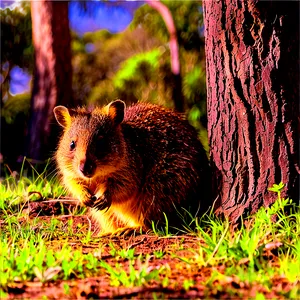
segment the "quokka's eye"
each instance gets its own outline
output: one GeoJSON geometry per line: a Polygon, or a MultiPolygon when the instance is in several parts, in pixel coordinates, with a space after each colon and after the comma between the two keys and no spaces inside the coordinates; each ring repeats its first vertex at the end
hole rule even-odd
{"type": "Polygon", "coordinates": [[[70,150],[74,150],[76,146],[76,144],[73,140],[70,144],[70,150]]]}

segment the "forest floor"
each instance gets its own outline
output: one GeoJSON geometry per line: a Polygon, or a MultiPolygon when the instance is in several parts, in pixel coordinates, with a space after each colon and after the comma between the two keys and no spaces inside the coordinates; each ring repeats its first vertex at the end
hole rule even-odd
{"type": "MultiPolygon", "coordinates": [[[[96,299],[120,298],[149,299],[242,298],[295,298],[300,296],[299,291],[299,257],[283,250],[286,256],[279,256],[283,243],[276,238],[266,240],[264,233],[258,242],[254,254],[250,253],[252,237],[250,235],[244,243],[249,252],[242,248],[242,233],[240,237],[240,245],[236,246],[232,238],[239,229],[224,227],[218,222],[206,230],[212,237],[195,233],[174,235],[167,233],[161,234],[155,233],[100,237],[96,235],[95,226],[86,215],[75,215],[68,213],[74,209],[72,200],[70,203],[52,200],[31,203],[23,207],[23,214],[19,214],[17,218],[1,220],[0,225],[2,232],[6,230],[8,239],[8,249],[1,245],[2,254],[4,258],[2,262],[3,271],[7,274],[6,279],[0,280],[1,298],[14,299],[96,299]],[[19,230],[19,236],[13,241],[9,234],[18,235],[15,230],[19,230]],[[294,265],[297,269],[291,269],[288,264],[294,265]],[[237,254],[241,252],[238,256],[231,255],[231,251],[237,254]],[[286,265],[280,262],[287,258],[286,265]],[[225,249],[221,243],[227,244],[225,249]],[[22,257],[18,261],[17,256],[22,257]]],[[[294,243],[291,247],[299,249],[299,241],[294,243]]]]}

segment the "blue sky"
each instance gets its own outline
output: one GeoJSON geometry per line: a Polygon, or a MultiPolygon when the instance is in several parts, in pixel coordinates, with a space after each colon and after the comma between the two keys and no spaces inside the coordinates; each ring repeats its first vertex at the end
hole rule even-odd
{"type": "Polygon", "coordinates": [[[31,76],[25,71],[19,67],[17,66],[16,66],[11,70],[10,74],[11,78],[10,87],[10,93],[14,95],[17,94],[27,92],[31,91],[30,90],[30,84],[31,76]]]}
{"type": "MultiPolygon", "coordinates": [[[[84,10],[78,1],[70,2],[69,9],[70,28],[81,35],[89,31],[93,31],[101,29],[106,29],[114,33],[125,30],[132,20],[134,11],[144,3],[141,1],[117,1],[113,0],[111,1],[102,2],[96,1],[89,1],[87,6],[88,8],[85,12],[84,10]]],[[[19,67],[14,67],[11,73],[10,93],[15,94],[21,93],[29,91],[29,87],[31,76],[19,67]]],[[[0,0],[0,7],[3,8],[9,5],[15,5],[17,1],[6,1],[0,0]]]]}
{"type": "Polygon", "coordinates": [[[88,10],[84,12],[79,2],[70,3],[69,12],[70,26],[72,30],[76,31],[80,35],[87,31],[92,31],[105,28],[114,33],[119,32],[125,30],[133,18],[133,14],[136,8],[142,4],[142,2],[134,1],[118,1],[102,2],[90,1],[88,4],[88,10]]]}

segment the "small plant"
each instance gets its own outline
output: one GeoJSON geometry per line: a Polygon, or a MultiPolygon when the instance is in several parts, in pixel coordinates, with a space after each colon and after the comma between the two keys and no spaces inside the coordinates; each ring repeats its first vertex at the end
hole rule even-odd
{"type": "Polygon", "coordinates": [[[283,190],[284,186],[285,186],[283,182],[281,182],[277,185],[278,184],[273,184],[273,186],[267,189],[270,191],[274,191],[273,192],[277,193],[278,197],[278,201],[281,201],[281,191],[283,190]]]}
{"type": "Polygon", "coordinates": [[[63,286],[65,296],[66,295],[70,295],[70,286],[68,284],[64,283],[63,286]]]}
{"type": "Polygon", "coordinates": [[[134,258],[135,254],[135,250],[134,248],[130,249],[124,249],[118,250],[114,247],[113,243],[110,243],[110,249],[111,247],[110,254],[117,259],[119,259],[119,258],[132,260],[134,258]]]}
{"type": "Polygon", "coordinates": [[[195,285],[195,284],[194,280],[189,279],[185,279],[183,282],[183,287],[186,291],[191,290],[189,289],[195,285]]]}
{"type": "Polygon", "coordinates": [[[163,250],[159,249],[159,250],[153,252],[153,256],[154,255],[156,259],[161,259],[165,254],[163,250]]]}
{"type": "Polygon", "coordinates": [[[170,237],[172,235],[170,231],[169,222],[166,214],[163,212],[165,220],[164,225],[164,227],[157,228],[157,226],[152,220],[151,226],[152,224],[152,229],[155,235],[159,236],[170,237]]]}
{"type": "Polygon", "coordinates": [[[142,262],[144,258],[140,255],[136,260],[129,260],[129,269],[128,274],[124,269],[119,263],[116,263],[115,267],[113,267],[104,261],[101,261],[100,265],[105,269],[110,277],[112,287],[113,286],[119,286],[121,285],[126,287],[141,286],[145,285],[147,283],[152,280],[159,280],[158,276],[160,269],[150,269],[148,264],[149,260],[146,256],[145,262],[142,262]]]}

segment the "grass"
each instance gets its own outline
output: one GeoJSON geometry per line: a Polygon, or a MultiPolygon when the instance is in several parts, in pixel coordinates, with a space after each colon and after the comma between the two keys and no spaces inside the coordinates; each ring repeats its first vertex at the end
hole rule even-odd
{"type": "MultiPolygon", "coordinates": [[[[72,219],[66,222],[54,217],[47,221],[37,218],[29,218],[23,209],[29,201],[33,201],[33,194],[39,199],[58,198],[64,195],[64,190],[54,178],[47,179],[46,172],[38,175],[34,170],[29,179],[21,174],[19,180],[15,177],[8,177],[0,184],[0,274],[0,298],[5,297],[21,284],[25,286],[33,282],[39,282],[43,285],[63,282],[63,294],[74,298],[69,281],[95,277],[100,277],[112,288],[158,287],[164,289],[187,292],[195,290],[203,292],[203,297],[244,297],[254,297],[261,299],[268,297],[281,297],[294,298],[299,297],[300,263],[300,216],[299,207],[289,199],[282,199],[280,194],[283,184],[275,185],[270,189],[278,195],[277,201],[269,208],[261,207],[256,214],[243,219],[239,226],[234,226],[227,220],[222,220],[211,214],[199,220],[194,218],[195,229],[187,234],[178,236],[170,233],[167,221],[162,233],[153,226],[154,235],[145,242],[159,243],[163,234],[165,246],[152,248],[146,246],[139,248],[143,240],[130,242],[111,239],[107,240],[92,236],[91,229],[82,224],[74,224],[72,219]],[[255,290],[253,295],[250,290],[255,290]]],[[[163,297],[155,292],[151,297],[163,297]]],[[[75,210],[74,214],[82,214],[81,210],[75,210]]]]}
{"type": "Polygon", "coordinates": [[[19,174],[13,172],[8,168],[6,169],[7,176],[0,183],[0,208],[2,212],[18,212],[22,210],[21,208],[29,201],[52,198],[59,198],[66,194],[65,190],[59,183],[55,174],[49,175],[47,171],[48,167],[48,163],[40,174],[31,163],[29,169],[24,167],[28,162],[24,158],[21,169],[19,174]]]}
{"type": "Polygon", "coordinates": [[[128,271],[125,271],[121,263],[116,263],[115,266],[112,266],[108,263],[102,260],[101,263],[101,267],[103,267],[110,276],[110,282],[112,286],[117,286],[117,287],[121,285],[127,287],[131,287],[142,286],[153,280],[160,281],[159,274],[164,272],[165,268],[163,266],[159,268],[150,268],[149,265],[150,256],[144,256],[140,254],[136,259],[129,259],[128,266],[128,271]]]}

